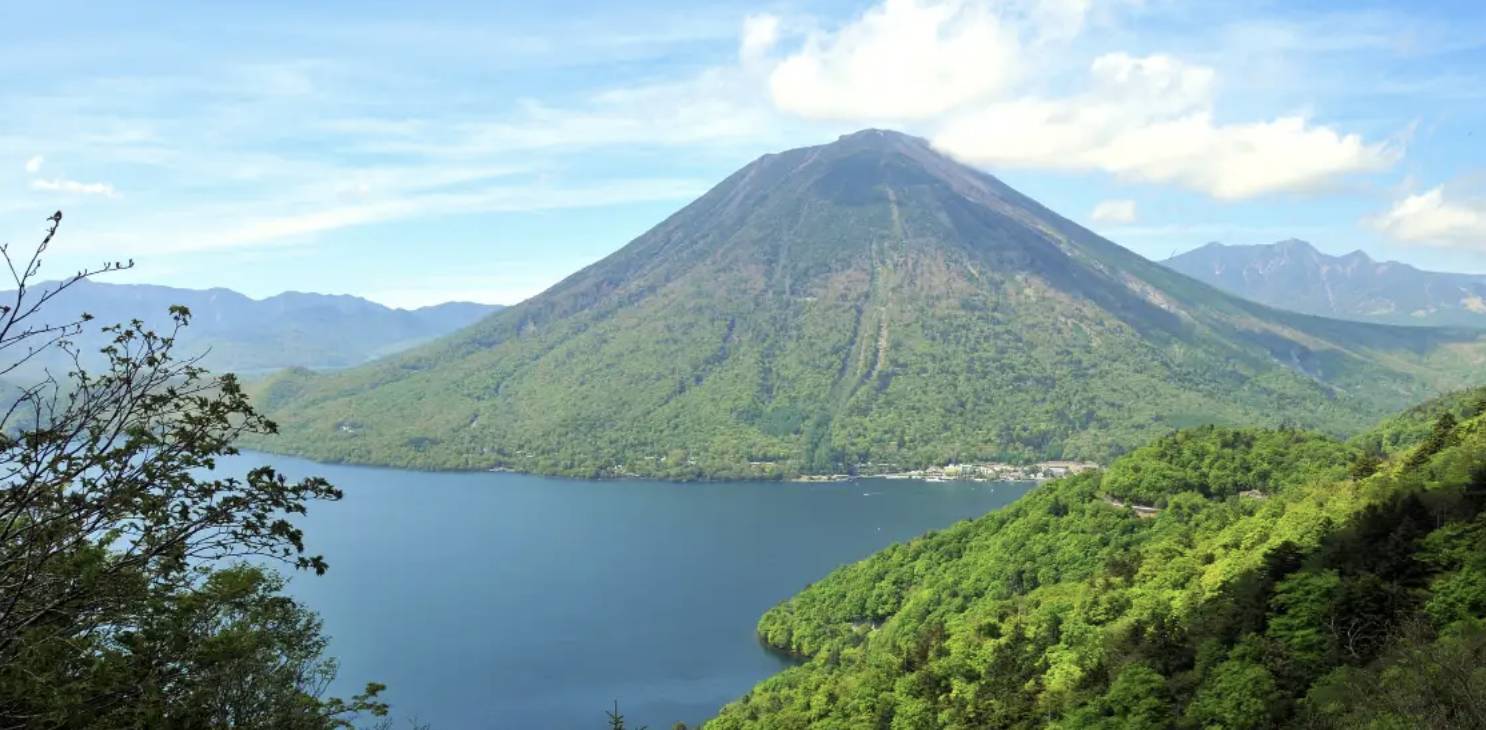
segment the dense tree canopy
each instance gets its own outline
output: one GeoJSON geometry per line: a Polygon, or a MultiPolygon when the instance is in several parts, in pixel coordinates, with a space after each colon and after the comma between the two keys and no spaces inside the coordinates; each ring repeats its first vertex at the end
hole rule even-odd
{"type": "Polygon", "coordinates": [[[897,546],[841,569],[767,613],[758,624],[763,640],[806,661],[764,682],[706,726],[722,730],[745,728],[1261,728],[1277,726],[1336,728],[1481,728],[1486,722],[1486,475],[1486,391],[1477,389],[1413,410],[1348,444],[1291,430],[1199,429],[1170,436],[1125,456],[1104,473],[1083,474],[1043,485],[1007,509],[897,546]],[[1121,505],[1111,495],[1162,505],[1154,517],[1121,505]],[[1358,477],[1360,456],[1376,460],[1358,477]]]}

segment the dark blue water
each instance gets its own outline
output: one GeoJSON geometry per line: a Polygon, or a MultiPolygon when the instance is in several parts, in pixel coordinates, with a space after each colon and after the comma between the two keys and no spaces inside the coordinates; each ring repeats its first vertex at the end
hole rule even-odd
{"type": "Polygon", "coordinates": [[[760,613],[831,571],[889,544],[1004,506],[1026,491],[1027,485],[870,480],[816,485],[756,482],[678,484],[646,481],[591,482],[494,473],[431,473],[320,464],[286,457],[246,454],[222,465],[229,472],[269,462],[291,477],[323,475],[346,492],[343,502],[314,506],[303,524],[311,552],[325,554],[331,566],[326,576],[297,575],[290,590],[322,615],[341,669],[337,691],[348,695],[369,680],[385,682],[395,715],[431,723],[436,730],[475,728],[605,728],[604,712],[616,698],[631,727],[670,728],[675,721],[696,724],[788,663],[759,646],[753,630],[760,613]]]}

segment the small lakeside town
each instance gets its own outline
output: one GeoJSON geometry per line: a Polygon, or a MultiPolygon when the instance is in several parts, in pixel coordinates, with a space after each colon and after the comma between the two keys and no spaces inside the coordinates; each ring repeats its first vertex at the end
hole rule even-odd
{"type": "Polygon", "coordinates": [[[983,463],[953,464],[906,471],[896,471],[892,465],[874,464],[860,464],[853,474],[809,475],[797,477],[792,480],[798,482],[837,482],[860,478],[917,479],[930,482],[969,481],[977,482],[1022,481],[1040,482],[1099,468],[1098,464],[1090,462],[1055,460],[1023,465],[994,462],[983,463]]]}

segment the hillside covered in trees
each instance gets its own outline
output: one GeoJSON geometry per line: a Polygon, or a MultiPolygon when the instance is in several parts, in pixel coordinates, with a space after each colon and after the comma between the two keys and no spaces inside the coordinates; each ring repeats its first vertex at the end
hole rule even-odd
{"type": "Polygon", "coordinates": [[[1043,485],[1006,510],[901,544],[836,572],[764,615],[757,628],[764,641],[806,660],[761,684],[706,725],[713,730],[813,728],[1267,728],[1479,728],[1486,719],[1486,388],[1417,406],[1347,443],[1295,430],[1199,428],[1170,435],[1131,453],[1101,473],[1087,473],[1043,485]]]}

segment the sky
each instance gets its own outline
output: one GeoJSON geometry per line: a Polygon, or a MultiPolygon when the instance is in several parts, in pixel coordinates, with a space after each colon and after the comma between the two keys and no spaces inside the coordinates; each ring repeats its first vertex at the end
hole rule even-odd
{"type": "Polygon", "coordinates": [[[1122,245],[1156,260],[1206,243],[1253,244],[1302,237],[1328,253],[1363,252],[1432,269],[1486,273],[1486,12],[1475,2],[1196,2],[1169,0],[882,0],[878,2],[531,2],[407,3],[327,2],[6,3],[0,15],[0,236],[15,249],[35,245],[52,210],[64,210],[63,230],[44,262],[43,275],[59,276],[107,261],[133,259],[135,266],[104,281],[231,288],[259,298],[287,290],[354,294],[402,308],[452,300],[515,304],[617,249],[757,156],[876,126],[916,134],[1122,245]]]}

